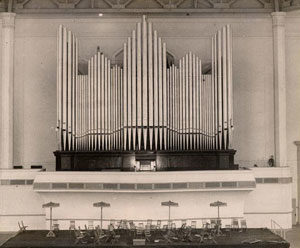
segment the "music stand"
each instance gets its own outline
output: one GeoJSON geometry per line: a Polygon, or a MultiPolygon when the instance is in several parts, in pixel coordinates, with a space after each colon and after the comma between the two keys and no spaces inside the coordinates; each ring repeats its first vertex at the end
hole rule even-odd
{"type": "Polygon", "coordinates": [[[52,230],[52,208],[59,207],[60,205],[59,203],[55,203],[50,201],[50,202],[47,203],[42,205],[43,208],[50,208],[50,229],[46,236],[47,237],[56,237],[55,233],[52,230]]]}

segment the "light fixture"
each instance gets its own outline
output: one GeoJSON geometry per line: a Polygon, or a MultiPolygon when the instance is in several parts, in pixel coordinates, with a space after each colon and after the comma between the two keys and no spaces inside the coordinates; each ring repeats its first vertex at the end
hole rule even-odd
{"type": "Polygon", "coordinates": [[[100,18],[101,17],[103,16],[103,13],[100,13],[98,14],[100,18]]]}

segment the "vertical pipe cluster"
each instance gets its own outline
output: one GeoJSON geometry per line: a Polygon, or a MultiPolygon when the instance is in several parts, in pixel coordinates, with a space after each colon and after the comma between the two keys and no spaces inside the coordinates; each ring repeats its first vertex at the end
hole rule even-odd
{"type": "Polygon", "coordinates": [[[166,121],[167,109],[166,100],[167,90],[166,45],[158,35],[156,30],[153,30],[151,22],[147,22],[144,15],[141,23],[137,23],[136,29],[132,33],[124,45],[123,54],[123,67],[124,77],[122,83],[123,101],[122,99],[123,118],[122,128],[123,126],[122,144],[121,149],[126,150],[162,150],[167,148],[167,130],[166,121]]]}
{"type": "Polygon", "coordinates": [[[226,25],[220,30],[212,37],[212,86],[214,89],[214,109],[213,120],[214,118],[215,148],[218,149],[225,149],[232,148],[233,124],[233,96],[232,73],[232,32],[230,26],[226,25]]]}
{"type": "Polygon", "coordinates": [[[77,115],[76,104],[77,94],[78,65],[78,41],[72,32],[60,25],[58,30],[57,39],[57,64],[58,68],[57,73],[57,119],[58,141],[58,145],[60,150],[77,150],[76,138],[75,134],[77,129],[77,115]]]}
{"type": "Polygon", "coordinates": [[[78,67],[78,45],[77,40],[71,32],[60,26],[58,37],[58,130],[60,150],[82,150],[99,151],[122,150],[219,150],[231,148],[233,120],[232,115],[232,80],[231,31],[229,26],[222,27],[212,39],[212,70],[210,75],[202,75],[202,63],[198,57],[190,52],[179,60],[179,65],[167,65],[167,50],[166,45],[152,27],[152,23],[147,21],[144,15],[142,21],[137,24],[136,28],[123,46],[123,66],[112,65],[110,60],[102,53],[98,52],[88,60],[88,75],[77,75],[78,67]]]}
{"type": "Polygon", "coordinates": [[[89,150],[94,151],[101,150],[105,151],[110,150],[119,149],[121,141],[120,141],[122,130],[120,125],[122,118],[122,89],[123,71],[121,67],[116,65],[111,66],[111,61],[102,53],[98,52],[88,60],[88,75],[78,75],[77,94],[78,94],[77,103],[77,128],[76,133],[78,150],[89,150]]]}

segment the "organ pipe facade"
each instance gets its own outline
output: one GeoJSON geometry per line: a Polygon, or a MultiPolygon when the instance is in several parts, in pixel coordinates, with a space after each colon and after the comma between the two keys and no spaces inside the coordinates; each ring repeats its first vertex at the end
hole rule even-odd
{"type": "Polygon", "coordinates": [[[167,65],[167,47],[162,38],[158,36],[158,32],[152,28],[152,23],[147,21],[144,15],[141,21],[123,46],[123,62],[121,66],[113,64],[102,52],[98,52],[88,60],[88,75],[78,75],[78,39],[64,27],[60,26],[58,32],[57,108],[57,124],[59,149],[63,151],[102,151],[175,150],[224,150],[232,148],[233,115],[232,72],[232,36],[230,26],[225,26],[212,37],[211,44],[211,53],[212,57],[211,74],[203,74],[201,60],[197,55],[190,52],[180,59],[177,64],[167,65]]]}

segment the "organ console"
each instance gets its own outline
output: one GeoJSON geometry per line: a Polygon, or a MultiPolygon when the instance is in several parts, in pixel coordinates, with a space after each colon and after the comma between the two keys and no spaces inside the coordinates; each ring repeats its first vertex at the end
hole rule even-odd
{"type": "Polygon", "coordinates": [[[177,64],[167,65],[167,45],[153,28],[144,15],[141,22],[137,23],[136,28],[123,46],[123,65],[114,64],[104,53],[99,51],[88,60],[88,75],[78,75],[78,40],[73,33],[61,25],[58,30],[57,79],[57,118],[58,150],[62,152],[99,152],[180,151],[199,153],[207,151],[229,151],[234,154],[232,147],[233,118],[232,67],[232,34],[229,24],[223,27],[211,38],[211,52],[212,58],[210,74],[203,74],[201,60],[197,55],[190,52],[180,59],[177,64]]]}

